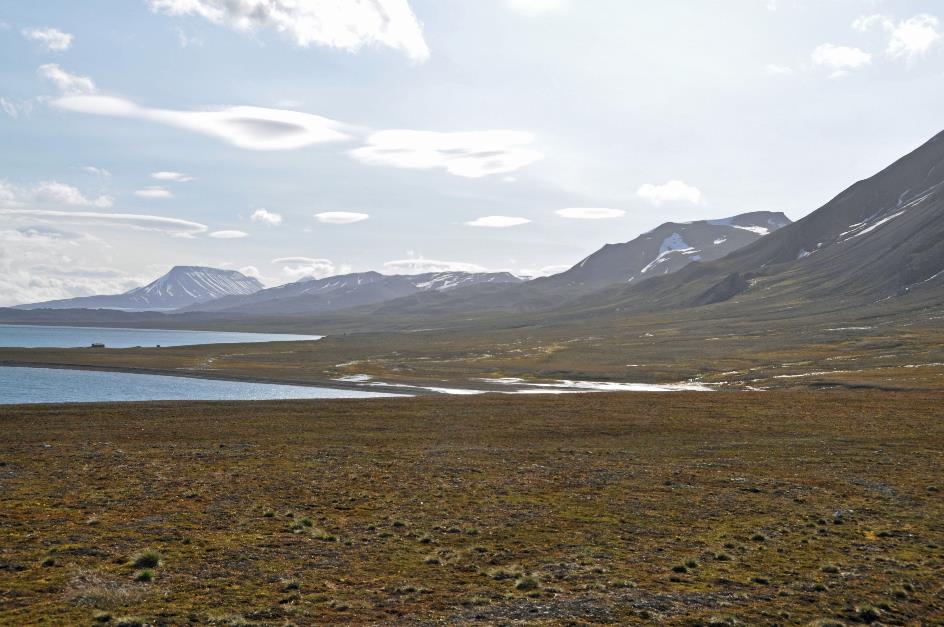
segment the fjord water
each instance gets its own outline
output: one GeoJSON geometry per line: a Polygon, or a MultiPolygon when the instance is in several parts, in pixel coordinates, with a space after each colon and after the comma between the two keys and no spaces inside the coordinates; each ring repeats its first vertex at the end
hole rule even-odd
{"type": "Polygon", "coordinates": [[[109,348],[185,346],[207,344],[318,340],[322,336],[303,335],[204,331],[114,328],[57,326],[12,325],[0,324],[0,347],[57,348],[89,347],[92,343],[103,344],[109,348]]]}
{"type": "Polygon", "coordinates": [[[16,367],[0,367],[0,405],[11,404],[93,402],[176,400],[281,400],[288,399],[345,398],[349,399],[385,397],[394,395],[352,390],[204,379],[157,375],[64,369],[16,367]]]}

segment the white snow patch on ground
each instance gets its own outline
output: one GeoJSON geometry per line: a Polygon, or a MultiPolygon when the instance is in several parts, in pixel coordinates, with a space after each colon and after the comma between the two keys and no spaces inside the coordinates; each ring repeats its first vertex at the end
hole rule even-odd
{"type": "Polygon", "coordinates": [[[727,241],[727,237],[720,237],[722,238],[715,239],[713,243],[715,245],[720,245],[726,242],[727,241]]]}
{"type": "Polygon", "coordinates": [[[390,387],[426,390],[449,395],[474,395],[487,393],[485,390],[480,390],[453,388],[436,387],[418,386],[403,384],[380,382],[372,382],[367,385],[378,387],[390,387]]]}
{"type": "Polygon", "coordinates": [[[751,232],[758,234],[762,236],[769,234],[770,230],[768,228],[759,226],[750,226],[730,225],[734,228],[751,232]]]}
{"type": "Polygon", "coordinates": [[[667,384],[652,384],[563,380],[547,383],[529,383],[517,382],[511,383],[501,379],[479,379],[483,381],[502,384],[525,385],[529,386],[532,390],[519,390],[515,393],[536,393],[534,389],[547,390],[568,390],[592,392],[597,391],[661,392],[676,391],[692,391],[707,392],[714,391],[714,388],[706,384],[691,382],[667,384]]]}
{"type": "Polygon", "coordinates": [[[364,374],[357,374],[353,375],[349,375],[333,379],[334,381],[355,383],[366,382],[372,380],[373,378],[372,376],[364,374]]]}
{"type": "Polygon", "coordinates": [[[885,224],[893,219],[903,215],[906,211],[900,211],[877,222],[853,235],[852,238],[861,236],[873,231],[879,227],[885,224]]]}
{"type": "Polygon", "coordinates": [[[670,236],[664,239],[659,250],[660,255],[668,251],[683,250],[687,250],[693,248],[684,241],[681,235],[674,231],[670,236]]]}

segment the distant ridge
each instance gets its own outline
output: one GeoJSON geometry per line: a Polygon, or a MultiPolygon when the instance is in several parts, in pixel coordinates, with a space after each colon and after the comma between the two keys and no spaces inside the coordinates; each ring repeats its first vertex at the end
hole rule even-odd
{"type": "Polygon", "coordinates": [[[438,272],[413,275],[385,275],[371,271],[336,276],[320,279],[309,279],[259,291],[248,295],[228,297],[187,307],[185,311],[207,311],[249,314],[286,315],[322,313],[375,304],[425,292],[443,293],[456,291],[473,285],[490,284],[513,285],[524,281],[508,272],[484,273],[454,272],[438,272]]]}

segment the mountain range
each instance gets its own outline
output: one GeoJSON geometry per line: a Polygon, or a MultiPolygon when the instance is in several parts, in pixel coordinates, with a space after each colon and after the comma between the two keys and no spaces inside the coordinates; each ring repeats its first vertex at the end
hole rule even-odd
{"type": "MultiPolygon", "coordinates": [[[[746,322],[772,316],[799,320],[816,312],[837,316],[866,311],[903,313],[913,307],[936,307],[944,301],[944,140],[942,133],[875,175],[858,182],[795,224],[781,213],[754,212],[723,219],[684,223],[667,223],[626,243],[606,245],[568,270],[555,276],[525,281],[508,273],[436,273],[408,276],[368,272],[301,281],[269,289],[239,273],[201,268],[177,268],[153,283],[122,295],[82,298],[29,305],[23,308],[99,308],[172,311],[209,323],[215,316],[263,319],[275,325],[280,317],[354,330],[401,328],[468,328],[474,319],[493,329],[509,329],[532,325],[574,325],[574,321],[627,320],[634,316],[680,312],[692,320],[712,314],[746,322]]],[[[67,312],[55,319],[68,321],[67,312]]]]}
{"type": "MultiPolygon", "coordinates": [[[[252,315],[284,315],[317,314],[388,303],[395,309],[423,308],[459,293],[472,299],[480,292],[468,289],[474,286],[498,294],[523,285],[526,281],[508,272],[476,273],[452,271],[407,275],[385,275],[375,272],[354,273],[318,279],[312,277],[266,290],[257,280],[235,271],[193,266],[178,266],[154,282],[123,294],[85,297],[22,305],[18,309],[111,309],[129,311],[225,312],[252,315]]],[[[561,291],[571,296],[619,283],[626,284],[676,272],[692,262],[718,259],[790,223],[783,213],[753,212],[722,219],[682,223],[669,222],[629,242],[606,245],[564,273],[531,281],[528,290],[514,296],[511,302],[534,293],[561,291]]]]}

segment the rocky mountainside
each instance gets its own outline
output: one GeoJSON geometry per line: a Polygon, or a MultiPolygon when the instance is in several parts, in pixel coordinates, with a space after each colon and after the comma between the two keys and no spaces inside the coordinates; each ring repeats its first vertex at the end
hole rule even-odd
{"type": "Polygon", "coordinates": [[[783,213],[765,212],[753,212],[722,219],[681,223],[669,222],[628,242],[617,244],[608,244],[565,272],[535,281],[534,287],[573,287],[582,291],[596,289],[619,283],[626,284],[643,281],[648,278],[674,273],[694,261],[706,262],[718,259],[753,242],[762,237],[792,223],[783,213]]]}

